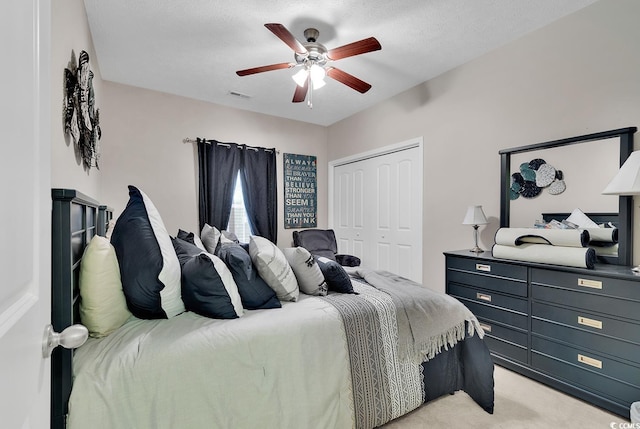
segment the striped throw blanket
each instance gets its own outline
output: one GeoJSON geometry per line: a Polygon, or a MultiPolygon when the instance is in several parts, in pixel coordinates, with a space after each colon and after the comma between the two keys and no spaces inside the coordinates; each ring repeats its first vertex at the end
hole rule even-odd
{"type": "Polygon", "coordinates": [[[377,427],[418,407],[424,402],[424,392],[422,362],[434,357],[438,353],[464,339],[466,334],[465,321],[471,336],[476,330],[479,336],[484,335],[474,315],[455,299],[429,290],[411,281],[386,272],[358,269],[352,276],[354,289],[359,295],[331,294],[323,298],[334,306],[341,315],[345,330],[351,368],[356,424],[356,428],[361,429],[377,427]]]}

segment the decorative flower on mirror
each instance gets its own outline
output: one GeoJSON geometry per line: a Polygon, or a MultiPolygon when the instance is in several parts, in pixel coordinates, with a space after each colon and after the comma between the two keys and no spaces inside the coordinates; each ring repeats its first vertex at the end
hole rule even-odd
{"type": "Polygon", "coordinates": [[[94,75],[89,66],[89,56],[86,51],[80,51],[78,64],[76,66],[75,55],[73,51],[69,67],[65,71],[64,125],[66,134],[70,136],[73,141],[76,152],[81,159],[86,170],[92,167],[99,168],[98,162],[100,157],[98,141],[101,137],[101,129],[99,123],[99,109],[95,109],[95,100],[92,80],[94,75]]]}
{"type": "Polygon", "coordinates": [[[509,199],[514,200],[521,196],[525,198],[535,198],[546,188],[549,194],[553,195],[557,195],[565,191],[566,187],[562,171],[556,169],[542,159],[536,158],[527,163],[522,163],[519,167],[519,172],[513,173],[511,176],[509,192],[509,199]]]}

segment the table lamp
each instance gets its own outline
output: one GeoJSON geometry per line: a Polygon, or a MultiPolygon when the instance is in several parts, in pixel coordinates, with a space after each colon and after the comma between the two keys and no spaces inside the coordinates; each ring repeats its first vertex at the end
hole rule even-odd
{"type": "Polygon", "coordinates": [[[473,225],[474,231],[474,240],[475,244],[474,248],[470,249],[471,252],[480,253],[485,251],[478,246],[478,229],[479,225],[489,224],[483,212],[481,205],[476,205],[474,206],[469,206],[467,210],[466,214],[462,223],[465,225],[473,225]]]}
{"type": "MultiPolygon", "coordinates": [[[[616,195],[625,196],[640,195],[640,151],[636,151],[631,153],[620,168],[616,175],[602,192],[605,195],[616,195]]],[[[635,274],[640,274],[640,266],[637,266],[631,269],[635,274]]]]}

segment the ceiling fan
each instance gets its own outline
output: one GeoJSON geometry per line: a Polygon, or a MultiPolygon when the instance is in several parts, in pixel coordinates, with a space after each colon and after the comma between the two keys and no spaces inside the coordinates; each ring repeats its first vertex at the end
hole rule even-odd
{"type": "Polygon", "coordinates": [[[324,85],[324,77],[327,76],[348,86],[361,93],[365,93],[370,89],[371,85],[348,73],[329,65],[331,62],[381,49],[380,43],[373,37],[368,38],[332,49],[328,49],[322,44],[317,42],[319,31],[314,28],[309,28],[304,31],[305,43],[300,43],[282,24],[274,23],[269,23],[264,25],[294,51],[295,62],[285,62],[236,71],[237,75],[244,76],[275,70],[298,67],[302,67],[300,71],[292,77],[297,84],[292,101],[296,103],[304,101],[309,93],[308,105],[312,108],[312,90],[317,89],[324,85]]]}

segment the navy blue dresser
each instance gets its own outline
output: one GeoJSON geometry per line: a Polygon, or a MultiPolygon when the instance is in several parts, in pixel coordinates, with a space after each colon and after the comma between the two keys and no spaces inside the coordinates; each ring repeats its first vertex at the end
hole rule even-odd
{"type": "Polygon", "coordinates": [[[629,267],[613,265],[598,265],[593,270],[496,259],[488,252],[478,254],[465,251],[445,252],[446,264],[446,292],[463,302],[478,318],[486,333],[485,339],[496,363],[629,419],[630,403],[640,401],[640,277],[633,274],[629,267]]]}

